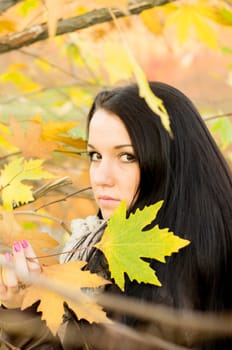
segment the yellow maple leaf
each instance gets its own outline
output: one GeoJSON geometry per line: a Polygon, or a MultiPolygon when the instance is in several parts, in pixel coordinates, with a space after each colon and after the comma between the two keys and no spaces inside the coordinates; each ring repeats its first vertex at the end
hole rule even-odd
{"type": "Polygon", "coordinates": [[[149,230],[143,230],[146,226],[152,222],[164,202],[160,201],[155,204],[146,207],[142,210],[138,209],[126,219],[126,203],[124,200],[116,209],[113,215],[111,216],[106,229],[100,241],[95,246],[102,251],[107,259],[112,277],[120,288],[124,290],[124,284],[125,272],[131,281],[135,280],[139,282],[150,283],[161,287],[161,284],[154,271],[147,262],[143,261],[142,258],[150,258],[165,263],[165,257],[177,252],[182,248],[188,245],[191,242],[176,235],[167,228],[161,230],[157,225],[149,230]]]}
{"type": "Polygon", "coordinates": [[[106,42],[104,45],[104,55],[106,64],[105,64],[108,76],[111,84],[115,84],[116,82],[126,80],[132,77],[132,69],[130,61],[126,52],[126,51],[122,50],[122,45],[117,42],[113,41],[115,42],[106,42]],[[117,54],[120,52],[120,55],[117,54]]]}
{"type": "Polygon", "coordinates": [[[170,126],[170,121],[169,116],[165,107],[162,100],[154,94],[150,87],[145,74],[135,59],[133,55],[129,52],[129,55],[131,63],[139,88],[139,93],[141,97],[143,97],[146,102],[151,109],[153,111],[159,116],[164,127],[168,132],[171,137],[172,137],[172,132],[170,126]]]}
{"type": "Polygon", "coordinates": [[[143,11],[140,13],[140,17],[145,25],[154,35],[158,35],[162,34],[165,25],[166,19],[169,15],[175,11],[177,7],[172,4],[168,3],[160,7],[156,7],[143,11]]]}
{"type": "Polygon", "coordinates": [[[10,152],[13,152],[17,150],[17,147],[13,146],[8,140],[8,137],[10,133],[9,129],[5,124],[1,123],[0,124],[0,146],[4,151],[7,150],[10,152]]]}
{"type": "Polygon", "coordinates": [[[10,82],[17,86],[20,90],[20,91],[27,92],[38,90],[41,88],[41,85],[33,81],[26,73],[20,70],[25,70],[25,66],[26,65],[22,64],[11,65],[8,70],[7,70],[2,74],[0,76],[0,81],[5,82],[10,82]]]}
{"type": "Polygon", "coordinates": [[[64,301],[66,301],[71,309],[76,313],[78,319],[84,319],[91,323],[94,322],[110,322],[101,307],[90,300],[86,303],[86,295],[80,288],[98,288],[110,282],[95,274],[93,274],[88,271],[81,271],[82,267],[87,263],[80,261],[76,261],[74,262],[69,262],[65,264],[58,264],[43,268],[42,277],[45,277],[50,283],[47,289],[41,288],[41,286],[32,285],[27,288],[25,294],[22,306],[22,310],[39,300],[41,301],[37,311],[42,311],[42,319],[46,320],[48,326],[54,334],[55,334],[61,322],[63,313],[64,313],[63,306],[64,301]],[[68,289],[74,296],[76,291],[77,294],[83,293],[84,303],[80,301],[78,303],[61,295],[65,295],[68,289]],[[51,284],[57,285],[57,282],[59,284],[60,293],[58,294],[50,289],[51,284]]]}
{"type": "Polygon", "coordinates": [[[20,203],[27,203],[33,200],[32,190],[32,186],[26,185],[20,182],[26,180],[34,180],[54,178],[54,175],[42,169],[43,160],[32,160],[27,161],[22,158],[17,158],[6,164],[1,173],[0,182],[0,186],[2,190],[2,197],[3,205],[6,210],[12,210],[15,203],[17,205],[20,203]]]}
{"type": "Polygon", "coordinates": [[[129,46],[117,21],[115,17],[113,17],[115,25],[118,29],[126,54],[127,52],[127,57],[133,73],[137,82],[139,90],[139,94],[146,102],[149,107],[153,111],[159,116],[164,127],[169,133],[170,137],[173,137],[172,132],[170,126],[170,121],[169,116],[165,107],[162,100],[157,96],[153,92],[150,87],[145,74],[141,67],[137,62],[129,46]]]}
{"type": "Polygon", "coordinates": [[[197,13],[195,13],[194,16],[194,25],[196,36],[197,38],[208,46],[213,49],[217,49],[218,47],[218,41],[216,29],[211,25],[208,24],[207,21],[205,21],[204,17],[197,13]]]}
{"type": "Polygon", "coordinates": [[[177,28],[177,34],[180,44],[182,44],[189,39],[191,35],[191,31],[193,30],[198,39],[211,48],[216,49],[218,45],[217,44],[217,35],[216,31],[213,27],[209,21],[207,21],[207,16],[209,19],[211,11],[210,7],[205,6],[200,4],[193,5],[187,4],[183,4],[175,8],[177,9],[171,13],[168,17],[166,21],[166,27],[173,26],[177,28]]]}
{"type": "Polygon", "coordinates": [[[146,26],[153,34],[158,35],[162,33],[163,29],[163,25],[160,20],[158,12],[156,8],[154,8],[142,12],[140,15],[140,17],[146,26]]]}
{"type": "Polygon", "coordinates": [[[7,137],[9,142],[18,147],[22,153],[25,158],[36,157],[43,159],[48,159],[52,157],[52,151],[54,151],[56,147],[56,142],[48,140],[43,140],[42,135],[42,127],[36,123],[32,121],[28,122],[28,127],[26,132],[22,129],[19,123],[13,118],[11,118],[10,123],[10,127],[12,131],[12,135],[7,137]]]}

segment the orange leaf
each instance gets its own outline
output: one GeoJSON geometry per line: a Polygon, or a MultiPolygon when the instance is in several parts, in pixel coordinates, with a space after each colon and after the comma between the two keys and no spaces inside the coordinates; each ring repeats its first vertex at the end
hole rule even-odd
{"type": "MultiPolygon", "coordinates": [[[[32,230],[28,231],[23,229],[16,219],[14,212],[6,211],[1,212],[2,220],[0,220],[0,236],[5,245],[11,248],[14,241],[25,239],[31,244],[35,252],[36,256],[40,257],[43,256],[48,255],[47,250],[53,249],[59,244],[56,240],[52,238],[46,233],[41,233],[37,231],[32,230]]],[[[48,257],[41,259],[41,263],[48,265],[52,264],[57,263],[57,260],[52,257],[48,257]]]]}
{"type": "Polygon", "coordinates": [[[42,132],[41,126],[34,122],[30,121],[26,132],[22,129],[19,123],[12,117],[10,121],[10,125],[12,132],[12,136],[8,136],[8,141],[17,146],[22,152],[25,158],[36,157],[43,159],[47,159],[51,158],[51,153],[56,147],[56,143],[52,141],[48,140],[43,140],[41,136],[42,132]]]}
{"type": "Polygon", "coordinates": [[[2,34],[8,32],[14,32],[16,29],[15,21],[14,23],[12,20],[5,18],[7,19],[1,19],[0,22],[0,33],[2,34]]]}
{"type": "Polygon", "coordinates": [[[67,121],[69,122],[47,122],[46,124],[42,123],[41,119],[38,117],[36,117],[32,120],[39,125],[41,125],[42,131],[41,137],[43,140],[52,141],[56,141],[58,148],[62,147],[62,145],[74,147],[80,149],[85,149],[86,147],[86,141],[81,138],[76,139],[78,138],[71,137],[68,133],[71,129],[75,128],[79,123],[80,122],[67,121]]]}
{"type": "Polygon", "coordinates": [[[14,237],[16,237],[21,234],[23,234],[23,232],[22,228],[16,220],[13,212],[7,211],[3,211],[1,212],[0,229],[0,236],[3,241],[8,247],[12,247],[13,242],[15,241],[14,237]]]}
{"type": "Polygon", "coordinates": [[[40,232],[33,230],[25,230],[22,235],[21,233],[17,239],[20,240],[24,239],[28,241],[32,246],[34,250],[36,255],[39,259],[40,263],[43,265],[49,265],[56,264],[57,260],[56,256],[49,256],[53,254],[53,249],[57,247],[59,243],[48,234],[48,233],[44,232],[40,232]]]}
{"type": "Polygon", "coordinates": [[[71,309],[74,311],[79,319],[87,319],[90,323],[95,322],[110,322],[101,307],[89,299],[86,302],[86,294],[80,290],[83,288],[96,288],[103,286],[109,282],[96,274],[93,274],[88,271],[82,271],[81,269],[87,262],[77,261],[75,262],[69,262],[65,264],[59,264],[50,266],[43,269],[42,277],[45,277],[45,281],[49,281],[48,287],[45,289],[40,286],[32,285],[27,288],[26,289],[22,307],[23,310],[35,302],[39,300],[41,301],[37,311],[42,311],[42,319],[46,320],[48,326],[54,334],[55,334],[61,322],[64,311],[63,308],[63,302],[66,301],[71,309]],[[62,294],[66,295],[67,289],[74,296],[78,293],[79,295],[83,295],[83,301],[79,300],[75,302],[67,297],[63,297],[62,294]],[[52,285],[59,286],[59,294],[51,290],[52,285]]]}

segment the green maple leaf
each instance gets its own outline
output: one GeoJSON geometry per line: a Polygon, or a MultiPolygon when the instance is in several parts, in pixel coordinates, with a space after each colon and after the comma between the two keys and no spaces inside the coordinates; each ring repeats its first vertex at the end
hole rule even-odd
{"type": "Polygon", "coordinates": [[[162,205],[163,200],[153,205],[145,207],[143,210],[138,210],[126,220],[126,204],[124,200],[115,211],[110,220],[100,242],[94,245],[103,252],[108,262],[111,276],[119,287],[124,291],[124,273],[126,272],[130,280],[136,280],[140,283],[142,282],[162,286],[154,271],[148,264],[140,258],[151,258],[159,261],[165,263],[165,256],[170,256],[173,252],[178,252],[180,248],[187,246],[190,242],[175,235],[166,228],[161,230],[157,225],[153,228],[147,231],[142,231],[142,229],[153,221],[162,205]]]}
{"type": "Polygon", "coordinates": [[[23,184],[22,181],[27,180],[37,180],[47,178],[54,178],[54,175],[42,169],[42,164],[44,161],[40,159],[32,159],[27,161],[22,158],[17,158],[12,161],[5,166],[1,173],[0,180],[0,184],[2,192],[2,197],[3,205],[6,210],[13,210],[13,202],[17,205],[20,203],[27,203],[33,199],[32,190],[32,186],[23,184]]]}

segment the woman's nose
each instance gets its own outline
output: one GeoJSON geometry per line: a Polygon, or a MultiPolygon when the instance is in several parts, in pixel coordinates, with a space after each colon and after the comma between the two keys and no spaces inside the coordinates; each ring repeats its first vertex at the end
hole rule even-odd
{"type": "Polygon", "coordinates": [[[91,181],[100,186],[113,186],[114,184],[114,173],[112,164],[106,160],[101,160],[98,164],[91,169],[90,173],[91,177],[91,181]]]}

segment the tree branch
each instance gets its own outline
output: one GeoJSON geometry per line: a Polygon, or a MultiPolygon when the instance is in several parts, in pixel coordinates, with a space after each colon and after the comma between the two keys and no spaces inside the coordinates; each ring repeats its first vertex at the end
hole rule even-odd
{"type": "Polygon", "coordinates": [[[1,14],[9,8],[12,7],[18,3],[22,1],[23,0],[3,0],[1,1],[0,2],[0,14],[1,14]]]}
{"type": "MultiPolygon", "coordinates": [[[[11,34],[0,38],[0,54],[21,48],[22,47],[30,45],[36,42],[44,40],[48,38],[48,27],[47,23],[42,23],[30,27],[21,32],[11,34]]],[[[60,35],[93,26],[93,25],[112,21],[112,17],[109,10],[106,8],[102,8],[97,10],[94,10],[83,15],[78,16],[62,20],[58,22],[56,35],[60,35]]],[[[129,3],[128,8],[128,13],[124,13],[124,12],[118,9],[112,9],[113,14],[116,18],[123,17],[130,15],[135,15],[141,13],[143,10],[166,4],[176,0],[134,0],[134,3],[129,3]]]]}

